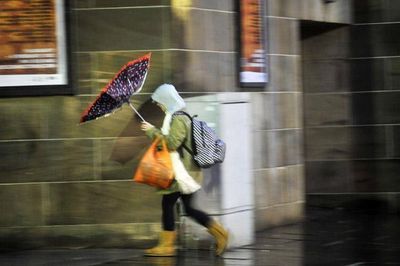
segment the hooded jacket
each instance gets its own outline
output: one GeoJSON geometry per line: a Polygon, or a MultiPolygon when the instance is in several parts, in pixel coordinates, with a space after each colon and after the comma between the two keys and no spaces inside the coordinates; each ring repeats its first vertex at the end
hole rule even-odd
{"type": "MultiPolygon", "coordinates": [[[[184,109],[186,105],[184,101],[178,93],[173,85],[167,84],[163,84],[157,88],[151,97],[152,99],[166,107],[166,115],[164,119],[162,130],[156,128],[152,128],[146,131],[147,136],[154,140],[157,137],[162,137],[166,142],[167,147],[169,151],[174,151],[178,150],[180,153],[182,162],[189,174],[194,178],[197,183],[201,184],[202,180],[202,173],[200,168],[196,165],[192,156],[186,149],[181,148],[183,144],[187,147],[192,147],[192,139],[191,120],[185,115],[172,115],[176,112],[184,109]]],[[[170,188],[160,191],[164,194],[172,193],[179,191],[176,181],[174,181],[170,188]]]]}

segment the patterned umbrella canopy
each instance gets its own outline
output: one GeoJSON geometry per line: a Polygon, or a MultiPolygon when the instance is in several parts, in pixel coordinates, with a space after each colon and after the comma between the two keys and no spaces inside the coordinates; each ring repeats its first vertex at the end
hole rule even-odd
{"type": "MultiPolygon", "coordinates": [[[[125,103],[127,103],[137,112],[129,101],[130,97],[135,93],[139,92],[142,88],[150,66],[150,61],[151,53],[149,53],[135,60],[128,62],[102,90],[98,97],[96,99],[81,115],[80,123],[82,123],[102,117],[112,113],[119,108],[125,103]]],[[[143,118],[137,113],[139,117],[143,118]]]]}

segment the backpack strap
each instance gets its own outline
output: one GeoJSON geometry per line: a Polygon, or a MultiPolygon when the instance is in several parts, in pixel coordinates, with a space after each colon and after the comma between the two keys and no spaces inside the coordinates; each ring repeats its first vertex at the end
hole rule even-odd
{"type": "Polygon", "coordinates": [[[182,144],[182,147],[192,156],[194,156],[193,152],[184,144],[182,144]]]}
{"type": "MultiPolygon", "coordinates": [[[[188,117],[190,120],[192,124],[192,122],[193,118],[198,116],[196,115],[192,117],[192,116],[189,115],[191,114],[186,113],[188,112],[182,111],[178,111],[174,113],[173,116],[178,115],[184,115],[188,117]]],[[[184,142],[181,147],[182,147],[192,156],[194,156],[193,151],[186,146],[184,142]]],[[[191,126],[192,128],[192,125],[191,126]]]]}
{"type": "Polygon", "coordinates": [[[178,115],[185,115],[192,121],[193,118],[198,116],[196,115],[192,117],[191,115],[184,111],[178,111],[174,113],[173,116],[178,115]]]}

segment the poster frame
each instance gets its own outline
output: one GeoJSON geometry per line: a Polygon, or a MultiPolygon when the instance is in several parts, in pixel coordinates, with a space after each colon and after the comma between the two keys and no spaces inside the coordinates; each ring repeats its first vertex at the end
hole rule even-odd
{"type": "Polygon", "coordinates": [[[236,36],[237,50],[237,80],[239,87],[244,88],[262,88],[266,87],[269,81],[268,62],[267,49],[266,40],[267,36],[266,31],[266,18],[265,20],[266,8],[265,1],[261,0],[258,0],[260,11],[260,22],[261,44],[260,42],[263,52],[263,60],[264,58],[263,67],[264,71],[258,73],[264,73],[265,77],[264,81],[260,82],[261,81],[254,82],[244,81],[242,77],[243,68],[242,65],[242,54],[244,50],[243,41],[242,41],[244,37],[242,24],[243,16],[241,9],[241,4],[246,0],[236,0],[237,20],[236,18],[237,32],[236,36]]]}
{"type": "Polygon", "coordinates": [[[65,54],[65,60],[64,64],[65,72],[65,78],[66,82],[62,84],[52,85],[42,84],[44,85],[28,85],[4,86],[0,86],[0,97],[15,97],[38,96],[67,95],[71,95],[75,94],[73,87],[72,77],[71,48],[70,27],[71,17],[71,8],[70,4],[68,0],[63,0],[62,6],[63,8],[62,13],[63,11],[64,19],[63,23],[64,29],[64,35],[62,39],[64,40],[65,54]]]}

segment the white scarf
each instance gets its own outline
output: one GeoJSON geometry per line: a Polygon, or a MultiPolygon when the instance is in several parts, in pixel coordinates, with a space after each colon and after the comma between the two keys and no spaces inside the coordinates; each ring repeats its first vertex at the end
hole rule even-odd
{"type": "MultiPolygon", "coordinates": [[[[178,183],[180,192],[183,194],[191,194],[195,192],[201,188],[199,184],[192,178],[185,168],[183,164],[177,151],[171,151],[170,155],[172,162],[173,169],[175,174],[175,178],[178,183]]],[[[172,115],[170,112],[166,112],[161,131],[163,135],[168,135],[170,130],[170,126],[172,119],[172,115]]]]}
{"type": "Polygon", "coordinates": [[[172,119],[172,115],[171,113],[167,111],[163,121],[163,124],[161,128],[161,131],[163,135],[168,135],[170,130],[170,126],[172,119]]]}

